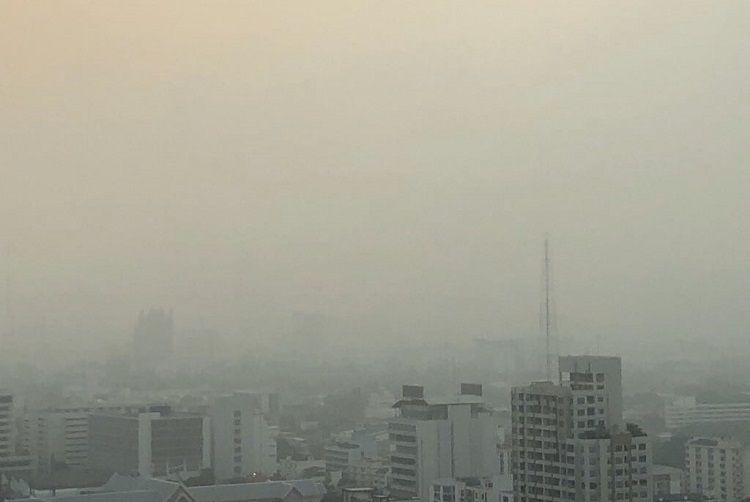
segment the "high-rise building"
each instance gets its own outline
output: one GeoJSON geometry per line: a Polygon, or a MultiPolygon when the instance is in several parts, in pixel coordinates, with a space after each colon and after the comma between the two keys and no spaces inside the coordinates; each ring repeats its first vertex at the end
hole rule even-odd
{"type": "Polygon", "coordinates": [[[750,467],[750,461],[747,452],[739,441],[726,438],[693,438],[685,444],[685,458],[686,470],[685,487],[686,491],[704,494],[720,501],[739,502],[749,495],[745,485],[745,480],[750,478],[746,474],[750,467]]]}
{"type": "Polygon", "coordinates": [[[598,502],[623,500],[645,502],[651,499],[651,456],[649,439],[639,428],[631,424],[623,427],[621,369],[619,358],[587,356],[574,357],[560,357],[558,363],[560,383],[542,382],[512,389],[512,417],[514,498],[516,502],[532,502],[570,500],[580,502],[598,502]]]}
{"type": "Polygon", "coordinates": [[[145,313],[141,311],[133,335],[133,365],[136,370],[142,372],[154,372],[164,367],[170,363],[174,350],[174,335],[173,314],[171,310],[167,312],[163,309],[152,309],[145,313]]]}
{"type": "Polygon", "coordinates": [[[218,397],[213,400],[209,412],[211,419],[213,451],[213,459],[212,463],[217,479],[225,479],[256,474],[273,475],[277,469],[277,456],[276,441],[263,413],[264,399],[260,394],[242,393],[236,393],[218,397]]]}
{"type": "Polygon", "coordinates": [[[203,469],[211,467],[210,428],[210,418],[198,415],[178,413],[173,413],[168,406],[151,407],[148,412],[121,414],[90,414],[89,419],[89,463],[91,467],[129,475],[135,474],[158,477],[166,477],[174,473],[187,474],[197,474],[203,469]]]}
{"type": "Polygon", "coordinates": [[[495,474],[497,442],[495,432],[496,427],[490,410],[485,407],[481,395],[481,385],[462,384],[461,395],[454,400],[427,403],[424,398],[424,392],[421,386],[404,386],[402,399],[394,405],[397,415],[389,423],[389,437],[395,450],[391,456],[392,496],[405,498],[415,497],[428,501],[433,481],[442,478],[473,477],[487,477],[495,474]]]}

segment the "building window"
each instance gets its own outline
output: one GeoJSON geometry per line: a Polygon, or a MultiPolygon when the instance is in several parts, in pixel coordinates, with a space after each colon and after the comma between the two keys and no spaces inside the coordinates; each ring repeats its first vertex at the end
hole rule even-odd
{"type": "Polygon", "coordinates": [[[235,410],[234,413],[234,417],[237,418],[241,417],[241,411],[237,410],[235,410]]]}

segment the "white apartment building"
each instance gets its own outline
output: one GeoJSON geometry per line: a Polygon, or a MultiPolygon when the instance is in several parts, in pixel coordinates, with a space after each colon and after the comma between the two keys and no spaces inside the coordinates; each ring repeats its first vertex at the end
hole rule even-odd
{"type": "Polygon", "coordinates": [[[512,389],[513,458],[512,465],[515,502],[555,502],[566,500],[582,502],[627,501],[650,502],[652,497],[650,440],[637,426],[623,426],[622,404],[621,367],[619,358],[589,356],[559,357],[560,383],[542,382],[512,389]]]}
{"type": "Polygon", "coordinates": [[[212,465],[217,479],[223,480],[256,474],[271,475],[278,470],[277,446],[273,428],[269,427],[263,412],[264,406],[258,394],[246,393],[236,393],[215,398],[209,408],[212,432],[212,465]]]}
{"type": "Polygon", "coordinates": [[[17,455],[15,444],[16,435],[15,431],[13,394],[8,391],[0,390],[0,475],[24,479],[28,479],[33,469],[33,460],[31,456],[27,455],[17,455]]]}
{"type": "Polygon", "coordinates": [[[697,404],[694,397],[683,397],[665,407],[665,421],[667,429],[674,429],[705,424],[740,422],[750,423],[750,403],[731,403],[697,404]]]}
{"type": "Polygon", "coordinates": [[[615,433],[601,433],[593,432],[585,437],[572,439],[567,442],[568,453],[566,460],[568,464],[575,463],[575,477],[569,480],[576,488],[575,500],[595,502],[625,500],[650,501],[652,497],[651,476],[651,460],[650,443],[643,432],[632,430],[631,432],[615,433]]]}
{"type": "Polygon", "coordinates": [[[389,436],[392,443],[391,466],[391,493],[394,498],[419,498],[424,502],[429,502],[431,483],[437,479],[449,477],[488,477],[495,473],[497,459],[496,450],[495,424],[490,410],[485,408],[481,396],[481,386],[463,384],[461,395],[456,400],[429,403],[424,400],[423,388],[419,386],[404,386],[402,399],[394,405],[397,415],[389,423],[389,436]]]}
{"type": "Polygon", "coordinates": [[[38,410],[33,410],[25,413],[23,423],[24,430],[23,445],[27,452],[33,457],[36,469],[41,472],[48,472],[54,463],[64,464],[68,468],[88,468],[88,416],[92,413],[124,413],[134,407],[122,405],[99,404],[76,405],[38,410]]]}
{"type": "Polygon", "coordinates": [[[747,472],[750,467],[750,460],[746,451],[740,442],[732,439],[710,438],[693,438],[685,444],[685,459],[686,469],[685,488],[687,492],[701,493],[720,501],[739,502],[748,496],[748,491],[745,485],[745,480],[749,478],[747,472]]]}
{"type": "Polygon", "coordinates": [[[603,427],[607,429],[614,427],[623,428],[622,380],[621,359],[617,357],[593,356],[561,356],[558,361],[560,386],[570,389],[573,400],[573,418],[571,424],[574,434],[579,431],[588,431],[603,427]]]}

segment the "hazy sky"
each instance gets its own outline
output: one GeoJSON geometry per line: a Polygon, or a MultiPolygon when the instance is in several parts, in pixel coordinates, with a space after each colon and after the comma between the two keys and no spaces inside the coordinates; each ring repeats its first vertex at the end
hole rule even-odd
{"type": "Polygon", "coordinates": [[[214,327],[224,332],[268,339],[297,310],[325,315],[335,332],[357,343],[377,335],[388,341],[527,335],[536,329],[540,296],[542,235],[551,233],[560,335],[590,339],[600,333],[613,350],[624,345],[617,340],[746,335],[750,324],[749,148],[750,86],[750,4],[746,2],[667,1],[463,2],[99,1],[5,1],[0,8],[0,240],[10,245],[12,297],[16,333],[29,343],[53,340],[127,342],[138,310],[152,306],[174,307],[178,327],[214,327]]]}

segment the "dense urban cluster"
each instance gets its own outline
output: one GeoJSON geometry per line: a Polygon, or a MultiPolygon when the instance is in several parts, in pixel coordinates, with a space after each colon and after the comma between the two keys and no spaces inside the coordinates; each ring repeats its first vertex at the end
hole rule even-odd
{"type": "MultiPolygon", "coordinates": [[[[417,500],[424,502],[685,501],[741,502],[747,498],[750,479],[746,428],[750,423],[750,399],[707,392],[705,388],[683,388],[681,393],[646,391],[624,393],[622,358],[596,355],[556,356],[546,368],[533,343],[527,352],[518,340],[475,339],[473,356],[463,363],[434,356],[430,367],[401,372],[339,366],[323,377],[307,368],[308,383],[293,380],[286,366],[274,387],[265,383],[247,360],[238,367],[211,359],[218,368],[199,385],[189,375],[199,367],[199,359],[178,358],[172,312],[157,309],[142,313],[136,324],[127,371],[94,384],[58,375],[59,382],[9,389],[0,393],[0,463],[2,498],[35,502],[132,502],[370,501],[417,500]],[[427,385],[395,383],[403,378],[424,379],[427,385]],[[309,394],[312,384],[329,391],[309,394]],[[174,365],[190,367],[181,374],[174,365]],[[459,382],[457,374],[473,378],[459,382]],[[51,397],[50,386],[61,394],[51,397]]],[[[210,350],[202,358],[215,358],[210,350]]]]}

